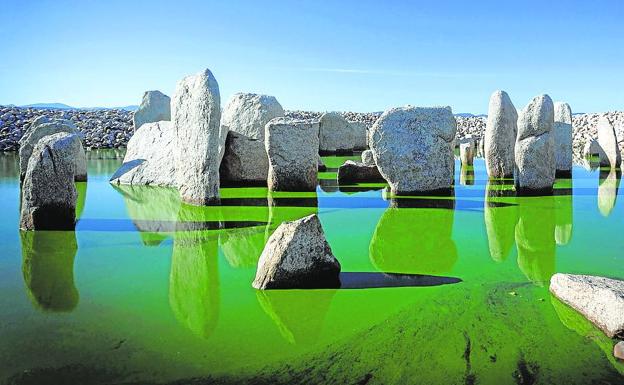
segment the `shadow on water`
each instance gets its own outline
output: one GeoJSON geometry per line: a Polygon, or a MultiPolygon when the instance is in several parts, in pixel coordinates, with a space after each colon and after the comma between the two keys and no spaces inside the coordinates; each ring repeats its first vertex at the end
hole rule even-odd
{"type": "Polygon", "coordinates": [[[460,278],[439,276],[412,274],[400,274],[388,273],[366,272],[341,272],[339,277],[340,283],[340,289],[365,289],[380,288],[403,287],[420,287],[435,286],[459,283],[463,281],[460,278]]]}
{"type": "Polygon", "coordinates": [[[598,200],[598,207],[600,212],[604,217],[608,217],[611,213],[615,205],[619,188],[621,176],[621,171],[618,169],[607,169],[601,168],[599,173],[598,200]]]}
{"type": "Polygon", "coordinates": [[[86,218],[79,221],[76,227],[76,231],[96,231],[101,232],[110,231],[115,232],[136,231],[152,233],[160,232],[167,233],[178,231],[198,231],[228,229],[253,227],[266,225],[266,222],[244,221],[187,221],[183,222],[173,221],[128,220],[124,219],[104,219],[86,218]]]}
{"type": "Polygon", "coordinates": [[[74,260],[78,247],[75,232],[71,231],[20,231],[20,237],[22,253],[22,270],[27,292],[33,303],[42,310],[56,312],[70,312],[77,306],[79,299],[79,294],[74,282],[74,260]]]}

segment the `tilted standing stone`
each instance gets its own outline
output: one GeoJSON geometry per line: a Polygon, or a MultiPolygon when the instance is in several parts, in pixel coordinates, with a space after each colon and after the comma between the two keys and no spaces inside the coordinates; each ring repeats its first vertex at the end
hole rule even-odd
{"type": "Polygon", "coordinates": [[[614,127],[606,117],[602,116],[599,120],[597,125],[598,137],[598,143],[602,151],[600,154],[600,167],[607,167],[616,168],[620,166],[621,160],[621,154],[618,146],[618,142],[614,127]]]}
{"type": "MultiPolygon", "coordinates": [[[[38,117],[32,124],[20,140],[20,148],[19,152],[20,164],[20,180],[24,179],[29,160],[34,148],[42,137],[62,132],[74,134],[80,138],[81,134],[76,127],[71,121],[64,119],[59,119],[43,117],[38,117]]],[[[75,181],[87,181],[87,167],[86,156],[81,145],[82,150],[77,152],[75,161],[76,169],[75,181]]]]}
{"type": "Polygon", "coordinates": [[[515,156],[517,171],[515,177],[515,184],[517,193],[523,195],[547,194],[552,193],[555,177],[554,135],[552,131],[554,123],[554,105],[549,95],[541,95],[534,98],[521,112],[518,121],[518,133],[515,148],[515,156]]]}
{"type": "Polygon", "coordinates": [[[454,158],[452,146],[456,131],[456,122],[450,107],[418,107],[409,106],[389,109],[375,122],[370,132],[370,145],[376,163],[383,178],[389,183],[392,193],[396,195],[406,195],[412,193],[441,192],[448,192],[452,186],[454,174],[454,158]]]}
{"type": "Polygon", "coordinates": [[[319,122],[319,149],[321,154],[330,153],[348,152],[353,150],[354,140],[354,130],[348,121],[338,112],[329,112],[322,115],[319,122]]]}
{"type": "Polygon", "coordinates": [[[554,105],[554,125],[555,151],[556,173],[562,175],[570,175],[572,168],[573,154],[573,150],[572,146],[573,142],[572,138],[572,112],[570,107],[567,103],[561,102],[556,102],[554,105]]]}
{"type": "Polygon", "coordinates": [[[74,159],[76,153],[82,149],[81,139],[76,135],[62,132],[47,136],[39,140],[32,152],[28,165],[22,187],[22,194],[20,228],[24,230],[71,230],[75,228],[75,218],[77,194],[74,182],[76,165],[74,159]]]}
{"type": "Polygon", "coordinates": [[[516,139],[518,114],[507,93],[499,90],[494,92],[491,96],[488,111],[488,117],[484,137],[484,149],[487,174],[491,178],[508,178],[513,177],[515,164],[514,151],[516,139]]]}
{"type": "Polygon", "coordinates": [[[183,201],[194,205],[205,205],[219,202],[219,169],[224,151],[227,132],[227,127],[220,125],[220,97],[218,84],[211,71],[207,69],[199,73],[183,78],[177,85],[172,101],[172,117],[176,136],[174,152],[177,184],[183,201]]]}
{"type": "Polygon", "coordinates": [[[282,223],[269,238],[265,247],[259,259],[257,271],[252,286],[257,289],[274,289],[324,287],[336,287],[340,286],[339,275],[341,268],[340,264],[333,254],[324,234],[318,215],[314,214],[295,221],[282,223]]]}
{"type": "Polygon", "coordinates": [[[133,120],[134,130],[136,130],[146,123],[150,123],[162,121],[171,121],[171,101],[170,97],[157,90],[153,91],[146,91],[143,96],[141,104],[137,110],[133,115],[133,120]]]}
{"type": "Polygon", "coordinates": [[[267,182],[269,190],[274,191],[315,191],[317,183],[318,155],[319,141],[318,137],[319,127],[318,123],[284,118],[277,118],[266,124],[265,146],[269,161],[269,168],[267,182]]]}

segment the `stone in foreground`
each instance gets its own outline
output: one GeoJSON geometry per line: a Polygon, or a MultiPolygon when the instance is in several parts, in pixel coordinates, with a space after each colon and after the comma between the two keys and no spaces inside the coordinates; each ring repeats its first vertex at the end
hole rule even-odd
{"type": "Polygon", "coordinates": [[[515,185],[518,195],[530,195],[551,194],[555,179],[554,135],[552,131],[554,123],[554,105],[549,95],[541,95],[533,98],[529,104],[521,111],[518,121],[518,133],[515,145],[515,158],[517,170],[515,177],[515,185]]]}
{"type": "Polygon", "coordinates": [[[284,111],[281,105],[274,96],[264,95],[249,93],[237,93],[232,96],[224,108],[222,113],[221,124],[228,127],[229,131],[232,131],[254,139],[264,140],[265,130],[265,125],[271,120],[275,118],[284,116],[284,111]]]}
{"type": "Polygon", "coordinates": [[[314,214],[295,221],[282,223],[270,237],[259,259],[257,271],[252,286],[257,289],[289,289],[323,287],[340,287],[339,275],[341,268],[340,264],[333,254],[331,249],[326,239],[318,216],[314,214]]]}
{"type": "Polygon", "coordinates": [[[220,175],[222,182],[239,183],[266,184],[269,166],[268,159],[264,144],[264,140],[254,139],[246,136],[242,134],[230,131],[227,136],[225,151],[220,168],[220,175]]]}
{"type": "Polygon", "coordinates": [[[46,136],[39,141],[33,150],[28,164],[22,188],[20,227],[23,230],[73,230],[75,226],[75,220],[77,193],[74,182],[76,165],[74,159],[75,154],[82,149],[81,139],[75,134],[63,132],[46,136]]]}
{"type": "Polygon", "coordinates": [[[595,276],[564,274],[559,273],[552,276],[550,283],[550,291],[560,300],[575,309],[611,338],[615,337],[624,338],[624,281],[595,276]]]}
{"type": "Polygon", "coordinates": [[[135,131],[144,124],[162,121],[171,121],[171,101],[170,97],[157,90],[153,91],[146,91],[143,96],[141,104],[137,110],[133,115],[133,123],[135,131]]]}
{"type": "Polygon", "coordinates": [[[560,175],[570,175],[572,170],[573,156],[572,112],[571,109],[567,103],[561,102],[556,102],[554,105],[554,131],[555,153],[556,173],[560,175]]]}
{"type": "Polygon", "coordinates": [[[513,176],[515,164],[514,151],[517,132],[517,123],[518,115],[516,109],[505,91],[499,90],[492,94],[489,102],[488,117],[484,137],[484,149],[487,173],[490,178],[508,178],[513,176]]]}
{"type": "Polygon", "coordinates": [[[613,124],[604,116],[599,119],[597,126],[598,136],[598,143],[602,151],[600,153],[600,167],[608,167],[615,168],[620,166],[621,160],[621,156],[617,138],[613,124]]]}
{"type": "Polygon", "coordinates": [[[338,168],[338,180],[340,184],[355,182],[385,182],[376,165],[367,165],[349,160],[348,160],[338,168]]]}
{"type": "Polygon", "coordinates": [[[427,193],[444,193],[450,191],[454,175],[454,157],[452,148],[456,130],[456,122],[450,107],[419,107],[407,106],[388,110],[375,122],[370,132],[370,146],[374,156],[375,162],[381,174],[389,184],[393,195],[403,195],[427,193]]]}
{"type": "Polygon", "coordinates": [[[176,134],[174,152],[176,175],[176,183],[183,201],[195,205],[206,205],[219,202],[219,169],[224,151],[227,132],[227,127],[220,126],[220,97],[218,84],[211,71],[207,69],[199,73],[183,78],[177,85],[172,101],[172,118],[174,129],[176,134]]]}
{"type": "Polygon", "coordinates": [[[354,144],[354,130],[349,122],[338,112],[329,112],[322,115],[319,122],[319,150],[321,154],[345,153],[353,150],[354,144]]]}
{"type": "Polygon", "coordinates": [[[277,118],[266,124],[265,146],[269,161],[269,167],[267,181],[268,188],[272,191],[316,191],[319,156],[318,153],[319,139],[318,135],[319,129],[318,123],[286,118],[277,118]]]}
{"type": "MultiPolygon", "coordinates": [[[[20,180],[23,180],[26,172],[29,160],[34,148],[41,139],[46,136],[62,132],[74,134],[80,137],[81,135],[76,126],[71,121],[64,119],[49,118],[44,116],[36,118],[20,140],[19,158],[20,172],[20,180]]],[[[75,160],[76,164],[75,174],[75,181],[87,181],[87,171],[86,156],[82,148],[81,156],[79,151],[75,160]]]]}
{"type": "Polygon", "coordinates": [[[127,150],[120,170],[125,167],[126,172],[121,174],[115,173],[119,177],[110,180],[117,184],[140,185],[167,186],[175,187],[176,183],[175,176],[174,150],[175,142],[175,134],[171,121],[161,121],[142,124],[128,141],[127,150]],[[126,166],[135,162],[138,166],[130,168],[126,166]]]}

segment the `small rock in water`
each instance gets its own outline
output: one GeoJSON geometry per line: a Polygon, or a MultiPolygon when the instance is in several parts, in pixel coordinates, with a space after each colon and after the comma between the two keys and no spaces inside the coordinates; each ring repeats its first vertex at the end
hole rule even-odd
{"type": "Polygon", "coordinates": [[[259,259],[257,271],[252,286],[257,289],[286,289],[324,287],[340,287],[339,275],[341,268],[340,264],[333,254],[331,248],[327,242],[318,216],[314,214],[295,221],[282,223],[270,237],[259,259]]]}
{"type": "Polygon", "coordinates": [[[379,171],[375,165],[367,165],[348,160],[342,165],[341,165],[338,171],[338,179],[339,183],[360,182],[385,182],[379,171]]]}
{"type": "Polygon", "coordinates": [[[619,341],[614,347],[614,352],[613,350],[614,357],[620,360],[624,360],[624,341],[619,341]]]}

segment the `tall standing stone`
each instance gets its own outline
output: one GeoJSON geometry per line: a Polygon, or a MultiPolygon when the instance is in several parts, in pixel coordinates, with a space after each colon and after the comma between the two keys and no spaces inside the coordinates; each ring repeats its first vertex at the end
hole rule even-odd
{"type": "Polygon", "coordinates": [[[505,91],[498,90],[492,94],[489,103],[487,124],[485,129],[484,148],[486,167],[487,172],[490,178],[508,178],[513,177],[515,162],[514,155],[514,151],[517,132],[517,123],[518,115],[516,110],[508,95],[505,91]]]}
{"type": "Polygon", "coordinates": [[[452,186],[454,174],[454,158],[452,146],[456,131],[456,123],[450,107],[418,107],[409,106],[389,109],[375,122],[370,132],[370,145],[375,162],[381,174],[389,184],[393,195],[408,195],[412,193],[434,193],[448,192],[452,186]]]}
{"type": "Polygon", "coordinates": [[[318,155],[319,141],[318,135],[319,129],[318,123],[284,118],[278,118],[273,120],[266,125],[265,146],[269,161],[269,168],[267,182],[269,190],[274,191],[315,191],[317,183],[318,155]]]}
{"type": "Polygon", "coordinates": [[[352,136],[353,140],[352,145],[353,150],[365,150],[367,147],[367,138],[368,132],[366,124],[362,122],[349,122],[352,132],[352,136]]]}
{"type": "Polygon", "coordinates": [[[607,167],[616,168],[620,166],[621,160],[621,156],[616,135],[615,130],[611,122],[603,115],[599,120],[597,125],[598,137],[598,143],[602,151],[600,154],[600,167],[607,167]]]}
{"type": "Polygon", "coordinates": [[[157,90],[153,91],[146,91],[143,96],[141,104],[137,110],[133,115],[133,120],[134,130],[136,130],[146,123],[150,123],[162,121],[171,121],[171,101],[170,97],[157,90]]]}
{"type": "Polygon", "coordinates": [[[554,123],[554,105],[549,95],[541,95],[534,98],[521,112],[518,121],[518,133],[515,146],[515,158],[517,170],[515,177],[515,184],[518,195],[535,195],[552,193],[555,177],[554,135],[552,131],[554,123]]]}
{"type": "Polygon", "coordinates": [[[561,102],[556,102],[554,105],[554,132],[556,172],[558,175],[565,176],[571,176],[573,155],[572,143],[572,112],[570,107],[567,103],[561,102]]]}
{"type": "Polygon", "coordinates": [[[22,187],[20,227],[23,230],[71,230],[75,229],[77,192],[74,182],[76,165],[74,159],[76,152],[82,148],[81,141],[77,135],[62,132],[47,136],[39,140],[32,152],[28,165],[22,187]]]}
{"type": "Polygon", "coordinates": [[[214,203],[219,201],[219,169],[224,150],[227,131],[227,127],[220,126],[220,97],[218,84],[211,71],[207,69],[199,73],[184,78],[178,82],[172,101],[172,118],[176,135],[174,155],[175,159],[177,184],[183,201],[194,205],[205,205],[214,203]]]}
{"type": "Polygon", "coordinates": [[[348,121],[338,112],[329,112],[322,115],[320,119],[319,136],[319,150],[321,154],[338,153],[345,153],[353,150],[354,140],[354,130],[348,121]]]}

